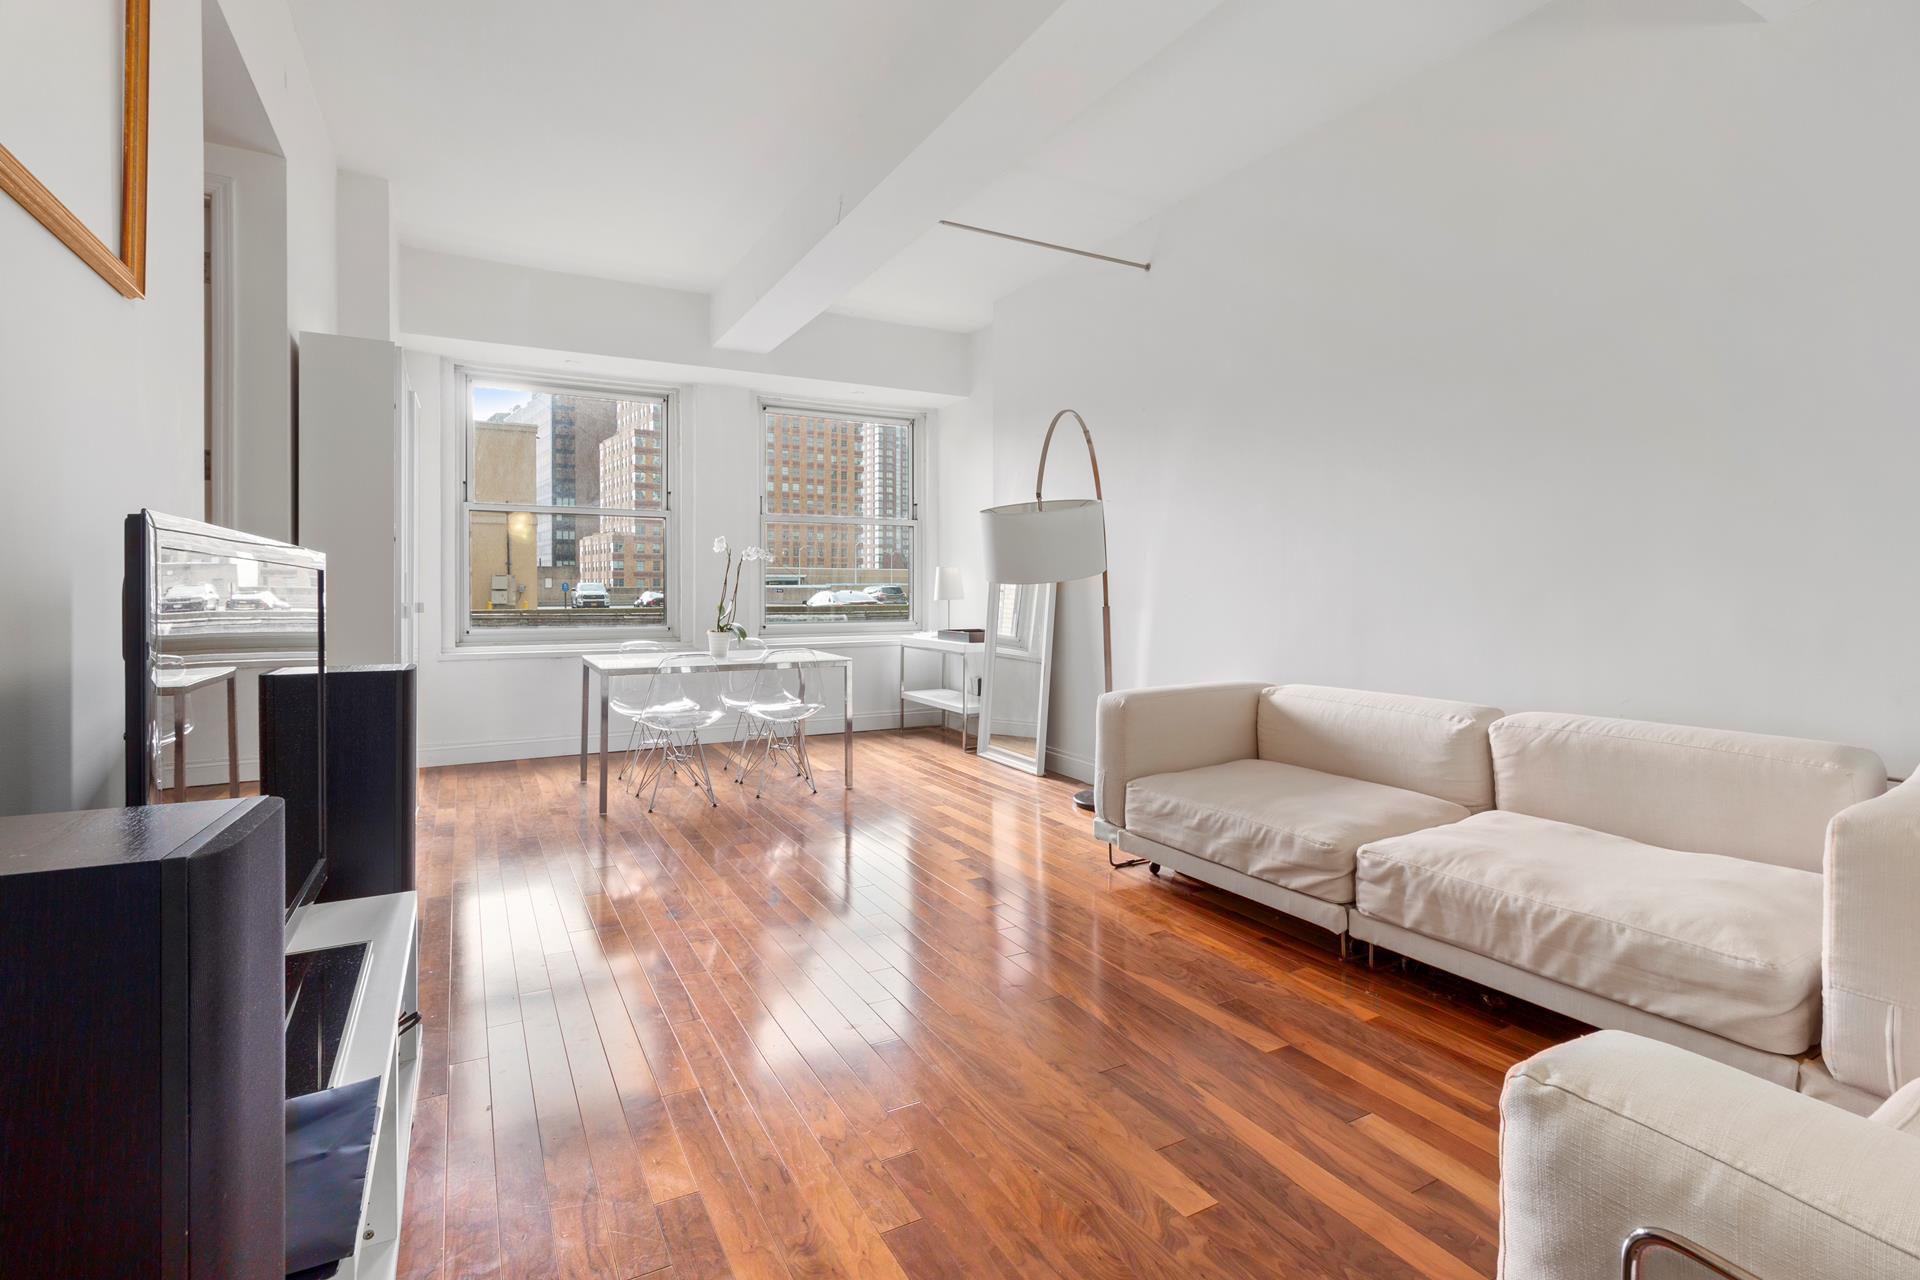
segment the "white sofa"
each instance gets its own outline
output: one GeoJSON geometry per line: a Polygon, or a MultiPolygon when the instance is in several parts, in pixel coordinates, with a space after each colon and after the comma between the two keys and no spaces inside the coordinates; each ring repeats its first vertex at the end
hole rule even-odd
{"type": "Polygon", "coordinates": [[[1887,791],[1885,765],[1870,751],[1796,739],[1540,712],[1506,716],[1491,707],[1319,687],[1236,684],[1124,691],[1101,700],[1096,731],[1096,834],[1122,849],[1350,935],[1597,1025],[1647,1034],[1863,1113],[1920,1072],[1920,934],[1911,921],[1920,900],[1920,783],[1887,791]]]}
{"type": "MultiPolygon", "coordinates": [[[[1500,1276],[1505,1280],[1619,1280],[1625,1241],[1640,1231],[1683,1242],[1763,1280],[1833,1277],[1848,1280],[1920,1280],[1920,1081],[1909,1085],[1866,1120],[1681,1050],[1612,1030],[1547,1050],[1511,1070],[1501,1099],[1500,1276]]],[[[1662,1245],[1647,1251],[1645,1276],[1690,1278],[1711,1275],[1662,1245]]]]}

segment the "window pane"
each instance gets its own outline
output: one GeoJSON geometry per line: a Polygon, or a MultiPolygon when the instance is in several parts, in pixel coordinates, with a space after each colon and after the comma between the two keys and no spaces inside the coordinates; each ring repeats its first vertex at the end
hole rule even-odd
{"type": "Polygon", "coordinates": [[[768,410],[765,415],[765,509],[768,515],[819,515],[909,520],[913,513],[912,423],[895,420],[856,418],[790,411],[768,410]]]}
{"type": "Polygon", "coordinates": [[[469,512],[470,583],[469,596],[470,621],[474,627],[660,625],[666,621],[666,521],[646,518],[540,515],[522,512],[469,512]]]}
{"type": "Polygon", "coordinates": [[[591,506],[659,510],[665,506],[665,400],[653,398],[614,398],[521,390],[476,383],[471,384],[473,435],[471,501],[552,506],[591,506]]]}
{"type": "Polygon", "coordinates": [[[904,525],[826,524],[769,521],[765,527],[766,548],[771,557],[763,572],[767,626],[874,620],[904,621],[911,617],[912,528],[904,525]]]}

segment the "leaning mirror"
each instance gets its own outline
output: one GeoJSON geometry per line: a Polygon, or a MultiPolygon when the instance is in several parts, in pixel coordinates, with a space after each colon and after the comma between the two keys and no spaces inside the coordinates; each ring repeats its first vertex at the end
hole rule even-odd
{"type": "Polygon", "coordinates": [[[1046,732],[1053,633],[1056,583],[1036,584],[993,584],[987,593],[991,607],[986,641],[985,674],[978,749],[979,755],[1034,774],[1044,773],[1046,732]]]}

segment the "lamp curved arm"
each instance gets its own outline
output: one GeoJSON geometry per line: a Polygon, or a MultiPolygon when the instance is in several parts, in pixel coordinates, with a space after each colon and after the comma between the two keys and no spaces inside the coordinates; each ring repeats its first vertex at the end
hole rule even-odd
{"type": "MultiPolygon", "coordinates": [[[[1088,452],[1097,501],[1104,502],[1097,455],[1089,426],[1079,412],[1069,408],[1058,411],[1049,423],[1040,454],[1036,479],[1035,502],[1042,503],[1046,462],[1054,434],[1062,419],[1071,417],[1079,426],[1088,452]]],[[[1113,687],[1112,638],[1109,574],[1104,568],[1101,573],[1102,604],[1103,684],[1105,691],[1111,692],[1113,687]]],[[[1104,529],[1104,511],[1102,517],[1104,529]]]]}
{"type": "Polygon", "coordinates": [[[1080,427],[1089,456],[1095,490],[1096,499],[1103,499],[1098,460],[1090,430],[1082,415],[1071,409],[1063,409],[1055,414],[1049,424],[1043,443],[1038,465],[1035,494],[1036,502],[1043,501],[1043,488],[1046,463],[1054,433],[1062,419],[1071,416],[1080,427]]]}

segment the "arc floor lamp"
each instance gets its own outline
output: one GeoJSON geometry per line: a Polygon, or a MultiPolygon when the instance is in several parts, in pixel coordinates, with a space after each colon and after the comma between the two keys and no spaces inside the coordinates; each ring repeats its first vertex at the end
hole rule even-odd
{"type": "MultiPolygon", "coordinates": [[[[1034,501],[993,507],[982,511],[985,573],[990,583],[1023,585],[1060,583],[1100,575],[1102,594],[1103,692],[1113,690],[1111,607],[1103,498],[1098,460],[1088,424],[1076,410],[1064,409],[1055,414],[1047,428],[1039,458],[1034,501]],[[1095,491],[1094,499],[1043,499],[1046,460],[1057,426],[1069,416],[1078,424],[1088,451],[1095,491]]],[[[1075,804],[1086,810],[1094,809],[1094,792],[1088,787],[1075,793],[1075,804]]],[[[1045,743],[1038,745],[1044,759],[1045,743]]]]}

